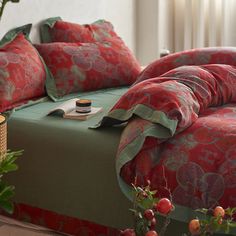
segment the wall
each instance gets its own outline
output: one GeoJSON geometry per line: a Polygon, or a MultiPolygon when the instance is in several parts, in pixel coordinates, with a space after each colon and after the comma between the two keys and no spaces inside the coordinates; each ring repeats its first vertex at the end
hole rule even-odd
{"type": "Polygon", "coordinates": [[[136,36],[137,40],[136,45],[137,50],[136,51],[137,56],[142,65],[146,65],[159,58],[162,50],[167,48],[171,50],[172,48],[174,37],[174,32],[172,27],[165,27],[168,25],[172,25],[171,22],[174,22],[174,16],[173,9],[169,6],[173,2],[170,0],[147,0],[145,1],[141,0],[137,0],[136,13],[137,24],[136,27],[136,36]]]}
{"type": "Polygon", "coordinates": [[[128,46],[134,53],[136,48],[135,41],[135,0],[20,0],[20,3],[8,3],[4,11],[2,19],[0,23],[0,38],[10,29],[14,27],[29,23],[33,23],[33,26],[31,34],[31,38],[33,42],[39,42],[39,38],[38,25],[41,20],[54,16],[61,16],[66,21],[82,23],[90,23],[100,18],[106,19],[112,22],[117,33],[121,36],[128,46]]]}
{"type": "Polygon", "coordinates": [[[157,46],[158,38],[158,28],[157,28],[155,23],[153,22],[157,22],[157,14],[158,1],[156,0],[137,0],[137,5],[136,10],[137,8],[136,25],[137,23],[136,30],[136,34],[137,42],[136,46],[137,50],[136,53],[138,58],[141,63],[141,64],[146,65],[158,57],[158,44],[157,46]]]}

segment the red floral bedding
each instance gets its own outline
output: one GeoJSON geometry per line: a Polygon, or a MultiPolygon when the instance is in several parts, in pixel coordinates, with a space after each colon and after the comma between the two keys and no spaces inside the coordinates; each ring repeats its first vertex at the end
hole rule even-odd
{"type": "Polygon", "coordinates": [[[173,214],[175,218],[182,220],[187,217],[186,211],[202,207],[213,207],[219,204],[223,207],[236,207],[236,201],[236,64],[236,49],[230,48],[210,48],[187,51],[171,55],[157,61],[148,66],[140,76],[137,83],[125,93],[101,122],[101,126],[117,125],[122,123],[127,124],[122,134],[116,160],[116,165],[120,186],[127,196],[130,196],[130,184],[136,180],[138,185],[146,185],[147,180],[151,180],[151,187],[158,190],[158,196],[169,196],[169,189],[177,209],[173,214]],[[178,207],[184,210],[178,212],[178,207]]]}

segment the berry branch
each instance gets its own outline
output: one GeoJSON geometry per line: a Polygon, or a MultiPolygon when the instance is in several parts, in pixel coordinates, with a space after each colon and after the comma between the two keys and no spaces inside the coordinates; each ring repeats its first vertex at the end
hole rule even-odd
{"type": "MultiPolygon", "coordinates": [[[[169,214],[174,208],[170,200],[166,198],[157,199],[156,197],[157,191],[151,189],[149,179],[147,182],[147,186],[144,187],[136,186],[136,177],[133,185],[132,183],[134,192],[133,201],[133,209],[130,209],[134,216],[134,229],[126,229],[120,233],[124,236],[158,236],[157,230],[155,230],[157,222],[156,216],[159,214],[165,217],[165,220],[163,226],[160,231],[160,236],[164,236],[167,228],[170,222],[169,214]]],[[[165,183],[165,187],[170,194],[170,190],[168,189],[166,177],[164,175],[165,183]]],[[[163,172],[165,175],[164,169],[163,172]]]]}
{"type": "MultiPolygon", "coordinates": [[[[164,222],[159,232],[159,236],[163,236],[164,236],[167,229],[171,221],[169,214],[176,209],[175,208],[172,202],[172,196],[167,184],[167,179],[165,175],[165,171],[163,166],[163,175],[165,183],[165,188],[169,193],[169,198],[164,198],[158,199],[155,197],[157,192],[156,190],[151,190],[150,181],[147,181],[147,186],[143,187],[137,186],[136,177],[133,185],[133,209],[130,209],[133,214],[134,218],[134,227],[123,230],[121,233],[122,236],[158,236],[156,229],[157,221],[157,216],[160,215],[165,217],[164,222]]],[[[199,212],[204,216],[200,219],[196,218],[191,220],[188,225],[189,233],[183,235],[202,236],[212,235],[217,232],[225,232],[226,234],[230,233],[231,229],[236,227],[235,217],[236,215],[236,208],[230,208],[224,209],[220,206],[216,206],[215,208],[207,209],[202,208],[202,209],[195,210],[199,212]]]]}
{"type": "MultiPolygon", "coordinates": [[[[163,176],[165,184],[165,187],[164,187],[167,191],[171,202],[173,202],[172,197],[172,195],[167,183],[167,179],[165,174],[165,170],[164,166],[162,166],[163,172],[163,176]]],[[[168,214],[165,219],[164,224],[160,232],[160,236],[164,236],[168,226],[169,225],[171,221],[169,217],[168,218],[168,214]]],[[[173,209],[171,210],[174,210],[174,205],[172,205],[173,209]]]]}

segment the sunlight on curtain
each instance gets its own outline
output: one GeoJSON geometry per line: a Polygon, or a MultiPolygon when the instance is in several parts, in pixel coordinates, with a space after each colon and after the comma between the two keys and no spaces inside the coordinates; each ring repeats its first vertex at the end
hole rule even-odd
{"type": "Polygon", "coordinates": [[[236,46],[236,0],[158,0],[158,25],[157,23],[159,40],[158,43],[158,49],[167,48],[174,52],[198,47],[219,46],[236,46]]]}

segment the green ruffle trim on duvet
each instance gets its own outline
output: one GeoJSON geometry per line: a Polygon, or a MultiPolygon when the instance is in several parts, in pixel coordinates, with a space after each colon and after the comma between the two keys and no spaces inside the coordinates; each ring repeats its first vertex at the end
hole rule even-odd
{"type": "Polygon", "coordinates": [[[130,143],[119,153],[118,152],[118,157],[116,161],[116,169],[117,173],[119,173],[122,166],[133,159],[138,153],[141,149],[143,145],[146,138],[147,137],[153,137],[161,139],[166,139],[172,137],[172,134],[169,129],[159,124],[156,124],[150,123],[150,126],[146,127],[144,131],[140,132],[134,140],[130,143]]]}
{"type": "MultiPolygon", "coordinates": [[[[116,170],[118,182],[120,187],[122,191],[125,195],[130,201],[133,201],[133,191],[132,187],[125,183],[120,176],[120,171],[123,165],[128,162],[132,160],[140,150],[142,147],[146,137],[149,136],[160,138],[166,138],[171,137],[169,130],[160,125],[156,124],[153,124],[149,127],[131,143],[123,149],[121,153],[119,153],[116,163],[116,170]]],[[[185,222],[187,222],[192,218],[193,218],[199,215],[193,210],[189,208],[175,204],[175,211],[171,212],[170,217],[173,219],[185,222]]]]}
{"type": "Polygon", "coordinates": [[[135,106],[128,110],[120,109],[116,109],[108,113],[108,115],[103,118],[101,122],[97,124],[96,128],[106,126],[111,126],[119,124],[126,122],[134,115],[136,115],[143,119],[147,120],[154,123],[159,124],[168,129],[171,135],[172,136],[173,136],[176,130],[177,125],[178,121],[169,119],[164,112],[160,111],[153,110],[153,109],[147,106],[142,104],[139,104],[135,106]]]}

